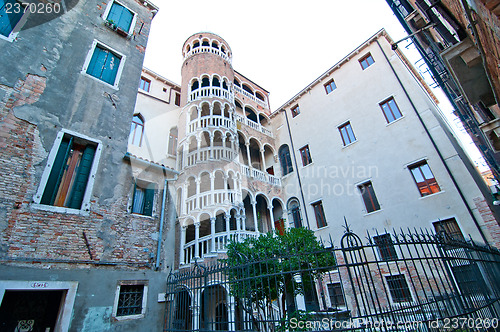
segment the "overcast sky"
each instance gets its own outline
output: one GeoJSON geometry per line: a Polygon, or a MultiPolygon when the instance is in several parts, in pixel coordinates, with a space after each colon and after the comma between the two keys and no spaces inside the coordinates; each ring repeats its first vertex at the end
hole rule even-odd
{"type": "Polygon", "coordinates": [[[233,52],[233,68],[270,92],[271,111],[274,111],[307,85],[379,30],[384,27],[395,41],[402,38],[405,34],[385,0],[365,0],[349,1],[331,0],[287,1],[277,0],[231,1],[222,0],[202,1],[198,0],[180,1],[152,0],[160,9],[153,21],[146,53],[145,66],[172,81],[181,84],[182,46],[185,40],[194,33],[205,31],[217,34],[227,41],[233,52]]]}
{"type": "MultiPolygon", "coordinates": [[[[271,93],[270,100],[271,112],[275,110],[383,27],[396,42],[407,35],[393,14],[385,0],[313,0],[305,1],[287,0],[255,0],[251,1],[219,0],[190,0],[182,1],[152,0],[160,9],[152,24],[144,64],[148,68],[176,83],[181,84],[182,46],[186,39],[194,33],[206,31],[217,34],[226,40],[232,50],[233,56],[233,68],[271,93]]],[[[468,136],[462,132],[458,134],[474,160],[478,162],[479,154],[468,136]]],[[[442,110],[447,115],[451,125],[457,130],[449,104],[440,103],[442,110]]],[[[415,62],[419,58],[410,56],[415,62]]]]}

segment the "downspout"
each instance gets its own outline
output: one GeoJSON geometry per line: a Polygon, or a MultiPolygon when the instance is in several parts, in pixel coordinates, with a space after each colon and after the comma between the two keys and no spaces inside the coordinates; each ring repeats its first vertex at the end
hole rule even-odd
{"type": "Polygon", "coordinates": [[[287,125],[288,131],[289,136],[292,150],[294,163],[295,163],[295,167],[297,175],[300,192],[304,208],[304,213],[306,218],[307,226],[308,229],[312,229],[310,227],[306,206],[300,176],[298,167],[296,159],[295,151],[293,141],[290,127],[286,109],[284,109],[285,117],[287,125]]]}
{"type": "Polygon", "coordinates": [[[485,244],[489,244],[478,222],[464,196],[457,182],[435,142],[423,120],[417,110],[414,104],[407,91],[389,60],[378,40],[376,42],[382,53],[385,59],[389,65],[399,84],[403,90],[405,95],[410,103],[419,121],[423,127],[426,133],[438,155],[446,170],[459,194],[459,195],[479,232],[485,244]]]}
{"type": "Polygon", "coordinates": [[[169,169],[168,171],[176,176],[170,179],[166,178],[167,169],[164,165],[160,165],[137,157],[127,152],[124,157],[124,159],[133,160],[137,161],[150,166],[157,168],[161,168],[164,176],[165,177],[163,195],[161,207],[160,222],[158,238],[157,243],[157,252],[155,266],[156,271],[159,268],[161,251],[161,243],[164,223],[165,213],[165,207],[167,199],[168,181],[176,181],[178,178],[179,172],[169,169]]]}

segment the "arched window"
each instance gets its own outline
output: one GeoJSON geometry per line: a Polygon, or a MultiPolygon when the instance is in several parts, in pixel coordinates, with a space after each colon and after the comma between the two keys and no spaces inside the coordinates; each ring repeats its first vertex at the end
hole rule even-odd
{"type": "Polygon", "coordinates": [[[242,86],[243,90],[244,90],[249,93],[249,94],[254,95],[254,93],[250,87],[248,85],[244,84],[242,86]]]}
{"type": "Polygon", "coordinates": [[[202,87],[206,87],[210,86],[210,81],[208,77],[204,77],[202,80],[201,88],[202,87]]]}
{"type": "Polygon", "coordinates": [[[247,107],[245,107],[245,114],[248,119],[256,123],[258,123],[258,120],[257,115],[251,108],[247,107]]]}
{"type": "Polygon", "coordinates": [[[218,49],[219,48],[217,43],[218,42],[214,41],[212,43],[212,48],[214,48],[218,49]]]}
{"type": "Polygon", "coordinates": [[[140,146],[141,146],[144,129],[144,121],[141,115],[136,113],[133,117],[132,123],[129,136],[129,144],[140,146]]]}
{"type": "Polygon", "coordinates": [[[212,86],[220,87],[220,82],[218,78],[217,77],[213,77],[212,82],[212,86]]]}
{"type": "Polygon", "coordinates": [[[193,49],[196,48],[200,46],[199,41],[195,41],[193,45],[193,49]]]}
{"type": "Polygon", "coordinates": [[[168,147],[168,153],[169,155],[173,155],[175,156],[177,152],[178,132],[178,131],[177,127],[174,127],[170,129],[168,147]]]}
{"type": "Polygon", "coordinates": [[[192,84],[191,89],[191,91],[193,91],[199,88],[199,83],[198,81],[194,81],[192,84]]]}
{"type": "Polygon", "coordinates": [[[202,42],[202,46],[209,46],[209,41],[207,40],[203,40],[202,42]]]}
{"type": "Polygon", "coordinates": [[[265,98],[264,97],[261,93],[257,92],[256,91],[255,96],[262,101],[265,101],[265,98]]]}
{"type": "Polygon", "coordinates": [[[224,90],[228,90],[228,87],[226,81],[225,82],[224,80],[222,85],[224,90]]]}
{"type": "Polygon", "coordinates": [[[291,218],[294,224],[294,227],[297,228],[302,227],[302,220],[300,210],[300,206],[299,201],[295,198],[291,198],[288,203],[288,208],[287,206],[288,211],[291,215],[291,218]]]}
{"type": "Polygon", "coordinates": [[[293,172],[293,167],[292,165],[290,153],[288,145],[285,144],[280,147],[279,152],[279,157],[281,166],[282,174],[283,176],[293,172]]]}
{"type": "Polygon", "coordinates": [[[241,86],[238,80],[234,79],[233,83],[235,83],[233,84],[239,87],[241,87],[241,86]]]}

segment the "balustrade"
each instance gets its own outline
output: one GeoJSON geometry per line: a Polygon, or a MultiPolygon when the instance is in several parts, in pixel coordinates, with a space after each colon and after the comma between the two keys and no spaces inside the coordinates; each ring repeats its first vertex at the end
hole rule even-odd
{"type": "Polygon", "coordinates": [[[254,95],[253,94],[246,91],[240,87],[236,85],[233,85],[235,91],[238,93],[242,94],[250,99],[254,101],[265,108],[267,108],[267,103],[264,101],[258,98],[254,95]]]}
{"type": "Polygon", "coordinates": [[[241,173],[251,178],[277,186],[281,186],[281,179],[275,176],[250,167],[245,165],[241,165],[240,167],[241,173]]]}
{"type": "Polygon", "coordinates": [[[200,46],[198,47],[193,48],[188,52],[186,53],[185,58],[186,59],[191,56],[196,54],[203,53],[209,53],[214,54],[220,56],[225,60],[231,63],[231,59],[227,54],[223,52],[219,49],[209,46],[200,46]]]}
{"type": "Polygon", "coordinates": [[[238,114],[235,114],[235,120],[250,127],[267,135],[268,136],[273,137],[273,136],[272,132],[263,126],[253,121],[238,114]]]}
{"type": "Polygon", "coordinates": [[[216,190],[204,192],[190,197],[185,201],[186,210],[185,214],[190,214],[194,210],[196,210],[196,203],[198,200],[198,209],[202,210],[208,207],[216,205],[228,204],[232,204],[238,201],[240,195],[237,191],[233,190],[227,190],[219,189],[221,190],[216,190]]]}
{"type": "Polygon", "coordinates": [[[194,90],[189,93],[189,102],[205,98],[217,97],[225,99],[231,103],[235,102],[234,101],[234,94],[228,90],[219,87],[209,86],[205,86],[207,87],[202,87],[194,90]]]}

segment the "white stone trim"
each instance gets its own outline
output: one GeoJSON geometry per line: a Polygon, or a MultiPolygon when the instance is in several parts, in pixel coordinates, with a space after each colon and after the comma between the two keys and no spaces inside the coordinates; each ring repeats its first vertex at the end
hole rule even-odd
{"type": "Polygon", "coordinates": [[[131,22],[131,24],[127,33],[130,36],[133,32],[136,24],[137,18],[138,17],[137,13],[121,2],[116,0],[110,0],[107,5],[103,14],[102,15],[102,20],[106,22],[113,3],[116,3],[122,6],[128,10],[132,13],[133,13],[133,18],[131,22]]]}
{"type": "Polygon", "coordinates": [[[55,327],[55,332],[59,332],[68,331],[73,313],[73,308],[76,296],[78,286],[78,282],[74,281],[23,281],[1,280],[0,283],[0,304],[3,299],[6,290],[66,290],[62,300],[62,305],[60,306],[58,316],[55,327]]]}
{"type": "Polygon", "coordinates": [[[125,281],[119,281],[116,288],[115,297],[113,306],[112,317],[119,321],[136,319],[140,319],[145,317],[147,301],[148,287],[148,280],[127,280],[125,281]],[[116,316],[117,312],[120,293],[120,289],[122,285],[143,285],[143,291],[142,306],[141,313],[139,314],[123,316],[116,316]]]}

